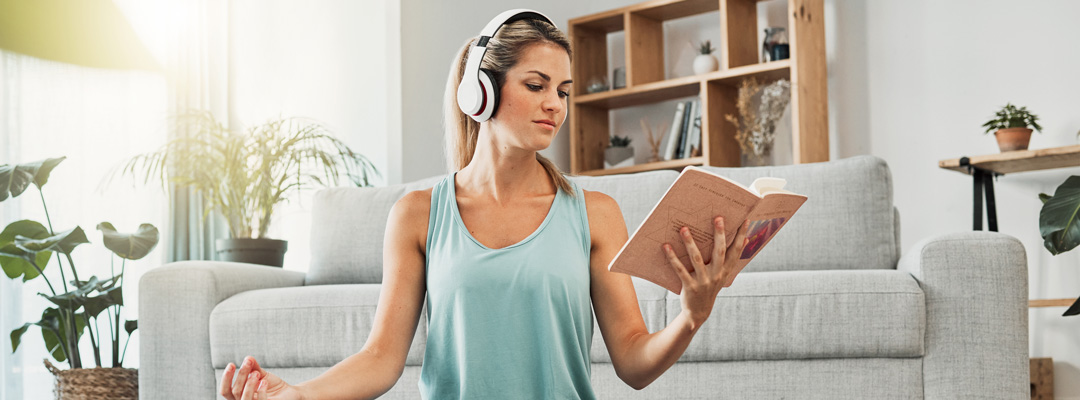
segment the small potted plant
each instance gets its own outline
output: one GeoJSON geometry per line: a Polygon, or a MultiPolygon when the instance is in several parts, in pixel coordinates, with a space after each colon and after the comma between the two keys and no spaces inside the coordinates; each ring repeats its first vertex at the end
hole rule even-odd
{"type": "Polygon", "coordinates": [[[1041,133],[1041,126],[1037,123],[1038,117],[1030,112],[1024,107],[1017,108],[1009,103],[997,112],[994,118],[981,125],[987,129],[984,133],[994,132],[1001,152],[1027,150],[1033,128],[1041,133]]]}
{"type": "Polygon", "coordinates": [[[698,53],[693,62],[693,71],[697,74],[703,74],[718,70],[719,66],[719,61],[712,54],[715,50],[708,39],[698,45],[698,53]]]}
{"type": "Polygon", "coordinates": [[[634,148],[628,146],[632,140],[628,137],[612,136],[610,139],[610,146],[605,149],[605,168],[613,168],[633,165],[634,148]]]}

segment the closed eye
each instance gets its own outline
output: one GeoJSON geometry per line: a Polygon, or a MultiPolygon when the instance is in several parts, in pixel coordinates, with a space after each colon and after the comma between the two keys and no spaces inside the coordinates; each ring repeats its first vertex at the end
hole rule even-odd
{"type": "MultiPolygon", "coordinates": [[[[526,85],[530,90],[535,92],[542,91],[543,87],[538,85],[526,84],[526,85]]],[[[558,91],[560,98],[567,98],[569,95],[569,93],[565,91],[558,91]]]]}

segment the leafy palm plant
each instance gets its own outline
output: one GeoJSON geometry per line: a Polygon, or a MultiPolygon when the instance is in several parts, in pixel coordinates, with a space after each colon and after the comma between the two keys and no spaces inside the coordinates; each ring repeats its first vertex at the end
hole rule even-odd
{"type": "Polygon", "coordinates": [[[42,188],[47,182],[51,171],[66,158],[62,157],[16,165],[0,164],[0,202],[20,195],[32,184],[38,188],[48,227],[34,220],[20,220],[7,225],[0,234],[0,266],[8,277],[26,282],[41,277],[46,283],[50,293],[38,293],[56,306],[46,308],[39,321],[27,323],[10,333],[13,352],[18,349],[22,337],[33,324],[40,328],[47,351],[59,362],[68,361],[71,368],[84,368],[78,345],[85,330],[89,334],[97,367],[101,367],[100,344],[101,334],[95,335],[101,313],[108,310],[110,334],[112,341],[112,367],[121,367],[131,335],[137,328],[137,320],[129,320],[124,323],[127,338],[122,355],[119,348],[121,311],[123,304],[122,287],[127,260],[137,260],[146,256],[158,243],[158,230],[151,224],[142,224],[134,234],[120,234],[109,222],[102,222],[96,227],[103,232],[103,245],[123,260],[120,273],[104,280],[94,276],[85,281],[80,279],[72,255],[76,247],[89,242],[83,229],[77,226],[64,232],[56,232],[52,225],[42,188]],[[45,273],[54,253],[60,280],[60,287],[54,286],[45,273]],[[73,279],[69,281],[64,273],[65,259],[73,279]]]}
{"type": "Polygon", "coordinates": [[[143,183],[158,179],[164,188],[168,182],[195,189],[210,206],[204,211],[204,218],[213,210],[220,212],[228,222],[231,238],[265,238],[275,207],[286,201],[296,192],[314,185],[323,186],[337,185],[340,176],[347,176],[356,186],[368,186],[370,173],[379,173],[369,160],[329,134],[326,128],[317,123],[298,118],[278,118],[250,128],[244,133],[230,130],[217,121],[210,112],[191,112],[179,117],[177,127],[191,134],[172,140],[155,152],[139,155],[127,161],[120,169],[120,174],[143,178],[143,183]]]}

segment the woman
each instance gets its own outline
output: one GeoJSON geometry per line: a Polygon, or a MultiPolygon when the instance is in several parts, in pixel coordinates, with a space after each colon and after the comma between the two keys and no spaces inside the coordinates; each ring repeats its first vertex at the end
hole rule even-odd
{"type": "MultiPolygon", "coordinates": [[[[692,266],[683,266],[667,243],[662,248],[683,283],[682,311],[666,328],[650,334],[645,327],[630,276],[608,271],[606,267],[629,237],[618,204],[604,193],[581,190],[538,152],[549,146],[565,120],[571,81],[571,48],[565,36],[553,25],[533,18],[504,24],[489,42],[481,66],[491,72],[501,92],[492,117],[479,124],[460,110],[455,99],[474,37],[465,44],[452,66],[445,97],[449,171],[456,171],[430,189],[407,193],[390,210],[384,245],[384,276],[374,326],[363,349],[312,380],[293,386],[264,370],[249,356],[239,370],[230,362],[221,383],[221,394],[228,399],[322,399],[373,398],[391,389],[403,372],[407,354],[427,295],[428,333],[419,389],[425,398],[596,398],[590,385],[590,348],[593,311],[618,376],[634,389],[644,388],[675,363],[710,314],[719,289],[730,285],[739,271],[734,266],[746,242],[746,225],[741,226],[731,247],[715,246],[707,263],[684,226],[683,244],[691,256],[692,266]]],[[[715,243],[725,243],[723,220],[715,219],[715,243]]]]}

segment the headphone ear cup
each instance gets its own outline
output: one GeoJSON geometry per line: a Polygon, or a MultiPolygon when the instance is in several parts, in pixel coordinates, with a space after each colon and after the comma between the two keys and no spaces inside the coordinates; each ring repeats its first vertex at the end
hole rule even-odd
{"type": "Polygon", "coordinates": [[[491,118],[497,110],[499,102],[499,89],[492,73],[486,69],[481,69],[478,76],[485,100],[484,105],[478,114],[472,117],[478,122],[484,122],[491,118]]]}

